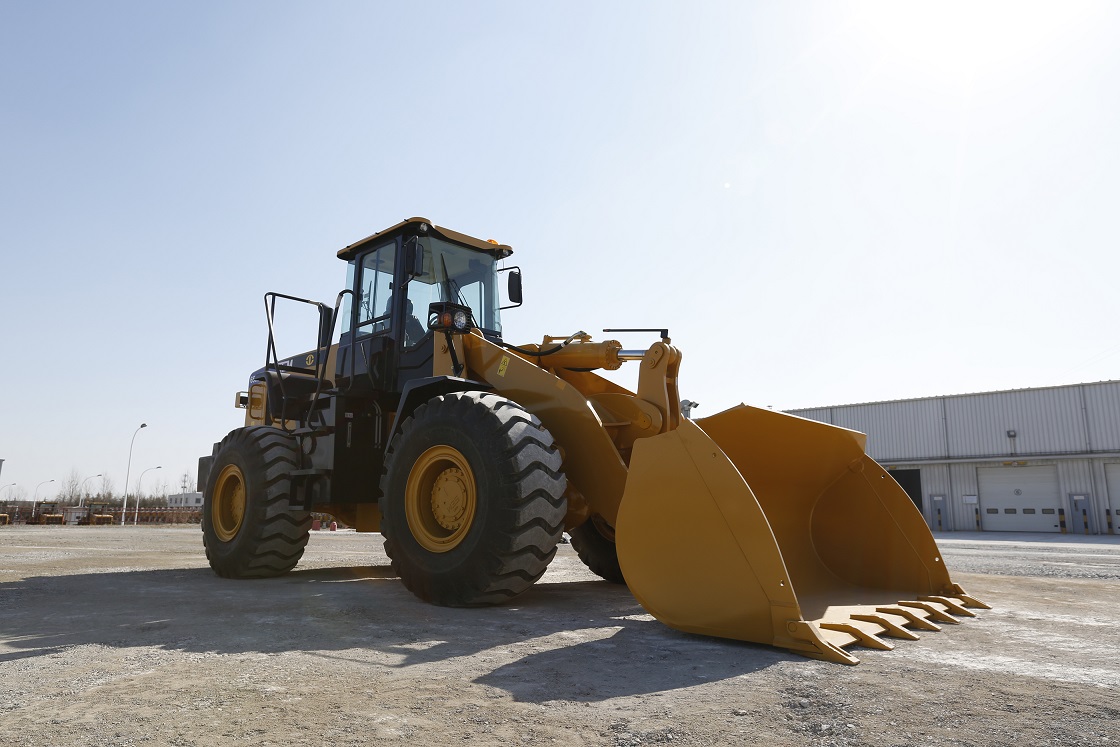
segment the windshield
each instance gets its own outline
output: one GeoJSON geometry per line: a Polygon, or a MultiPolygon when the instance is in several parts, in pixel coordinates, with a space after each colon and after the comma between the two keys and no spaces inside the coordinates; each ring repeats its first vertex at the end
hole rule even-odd
{"type": "Polygon", "coordinates": [[[487,254],[462,247],[434,237],[424,237],[419,240],[424,259],[423,274],[412,278],[409,283],[407,295],[414,309],[414,314],[426,324],[427,311],[430,303],[445,301],[457,303],[470,307],[476,325],[485,331],[500,335],[501,329],[499,310],[500,302],[497,290],[495,258],[487,254]]]}

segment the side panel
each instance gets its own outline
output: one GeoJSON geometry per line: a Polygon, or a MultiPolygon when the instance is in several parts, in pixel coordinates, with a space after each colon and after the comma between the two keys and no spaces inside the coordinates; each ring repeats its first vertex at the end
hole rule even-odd
{"type": "Polygon", "coordinates": [[[378,487],[384,456],[383,434],[385,425],[382,410],[375,399],[339,396],[332,398],[334,433],[317,439],[317,446],[310,456],[313,467],[331,469],[329,502],[337,504],[376,503],[379,497],[378,487]]]}

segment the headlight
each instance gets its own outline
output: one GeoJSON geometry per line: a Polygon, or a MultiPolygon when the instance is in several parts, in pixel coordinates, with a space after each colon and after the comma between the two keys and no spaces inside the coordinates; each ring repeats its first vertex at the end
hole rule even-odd
{"type": "Polygon", "coordinates": [[[470,308],[461,305],[444,302],[437,302],[429,305],[428,327],[433,330],[450,332],[456,334],[468,333],[475,325],[470,308]]]}

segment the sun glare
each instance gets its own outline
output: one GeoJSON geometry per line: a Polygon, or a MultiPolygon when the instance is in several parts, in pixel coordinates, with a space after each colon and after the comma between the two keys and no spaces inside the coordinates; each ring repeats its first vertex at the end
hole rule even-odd
{"type": "Polygon", "coordinates": [[[995,2],[950,0],[941,2],[872,1],[860,3],[856,9],[854,21],[867,35],[871,44],[882,47],[892,62],[910,64],[921,72],[946,84],[968,86],[985,78],[1013,75],[1031,66],[1034,61],[1062,42],[1070,27],[1084,20],[1091,7],[1084,4],[1060,2],[995,2]]]}

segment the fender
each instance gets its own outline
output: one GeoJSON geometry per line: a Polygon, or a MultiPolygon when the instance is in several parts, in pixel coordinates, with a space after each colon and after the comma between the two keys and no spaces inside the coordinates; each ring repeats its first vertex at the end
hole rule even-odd
{"type": "Polygon", "coordinates": [[[437,396],[453,392],[470,391],[493,391],[493,386],[479,381],[450,376],[435,376],[410,380],[404,385],[389,435],[390,444],[404,419],[419,405],[437,396]]]}

